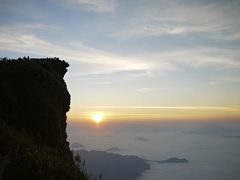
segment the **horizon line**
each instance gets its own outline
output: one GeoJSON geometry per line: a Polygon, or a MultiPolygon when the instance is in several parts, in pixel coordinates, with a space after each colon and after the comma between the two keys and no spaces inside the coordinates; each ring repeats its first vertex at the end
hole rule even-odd
{"type": "Polygon", "coordinates": [[[172,109],[189,110],[222,110],[240,110],[240,105],[235,105],[237,106],[91,106],[87,108],[96,109],[172,109]]]}

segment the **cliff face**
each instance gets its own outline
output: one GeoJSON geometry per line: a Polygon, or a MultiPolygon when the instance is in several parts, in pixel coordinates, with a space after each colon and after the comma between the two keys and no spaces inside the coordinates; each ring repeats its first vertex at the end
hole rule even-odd
{"type": "MultiPolygon", "coordinates": [[[[36,166],[32,173],[38,173],[39,168],[38,165],[42,167],[44,172],[44,161],[39,164],[35,159],[39,158],[40,155],[48,157],[49,155],[49,164],[52,157],[56,162],[54,163],[65,162],[62,164],[69,163],[71,167],[73,165],[71,153],[68,146],[66,131],[66,113],[69,109],[70,101],[70,95],[67,90],[63,77],[67,71],[68,63],[55,58],[53,59],[36,59],[10,60],[0,61],[0,131],[0,144],[1,142],[0,158],[6,159],[8,163],[2,164],[2,174],[9,169],[14,170],[13,165],[17,161],[28,161],[30,157],[26,160],[28,154],[21,159],[20,157],[29,149],[30,153],[37,156],[37,158],[31,160],[36,166]],[[15,152],[17,147],[11,147],[15,144],[14,146],[20,146],[21,152],[15,152]],[[25,150],[26,146],[30,146],[25,150]]],[[[54,173],[56,169],[51,170],[45,169],[49,174],[48,175],[49,176],[54,173]]],[[[9,174],[5,173],[6,179],[11,179],[9,174]]],[[[46,174],[43,179],[46,179],[46,174]]]]}

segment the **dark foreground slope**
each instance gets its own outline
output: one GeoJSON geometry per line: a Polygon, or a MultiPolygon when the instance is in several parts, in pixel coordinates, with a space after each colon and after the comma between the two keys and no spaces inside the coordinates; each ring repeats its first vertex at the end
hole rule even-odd
{"type": "Polygon", "coordinates": [[[67,90],[66,85],[63,79],[64,75],[67,71],[68,64],[56,58],[52,59],[25,59],[16,60],[1,60],[0,63],[0,174],[0,178],[8,180],[13,179],[42,179],[46,180],[51,179],[86,179],[85,175],[76,168],[73,162],[71,153],[68,146],[66,131],[66,113],[69,109],[70,101],[70,96],[67,90]]]}

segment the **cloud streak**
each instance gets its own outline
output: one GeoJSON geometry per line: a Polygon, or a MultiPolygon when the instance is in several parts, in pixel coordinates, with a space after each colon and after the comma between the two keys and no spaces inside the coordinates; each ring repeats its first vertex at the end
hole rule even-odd
{"type": "Polygon", "coordinates": [[[83,9],[87,9],[91,11],[93,11],[99,13],[113,13],[115,10],[117,3],[117,1],[115,0],[61,0],[61,3],[66,6],[83,9]]]}
{"type": "Polygon", "coordinates": [[[238,58],[240,57],[240,50],[237,48],[226,49],[220,48],[194,48],[182,50],[168,51],[157,53],[140,52],[132,55],[124,55],[112,53],[84,45],[81,41],[68,43],[61,45],[48,41],[36,35],[32,31],[32,29],[45,29],[47,26],[39,24],[29,24],[25,25],[22,25],[22,30],[21,27],[17,33],[13,30],[19,27],[10,26],[9,28],[5,27],[0,31],[0,50],[5,51],[10,51],[24,53],[29,53],[40,56],[58,56],[61,58],[72,61],[80,62],[88,65],[88,69],[79,73],[75,73],[75,76],[82,76],[98,74],[114,73],[123,71],[127,72],[131,71],[131,76],[139,77],[146,76],[158,76],[169,72],[181,70],[185,67],[195,68],[210,67],[215,67],[219,69],[240,68],[240,62],[238,58]]]}
{"type": "Polygon", "coordinates": [[[98,109],[160,109],[166,109],[183,110],[218,110],[235,111],[240,111],[240,106],[95,106],[91,108],[98,109]]]}
{"type": "Polygon", "coordinates": [[[21,33],[9,31],[10,29],[3,32],[0,31],[0,50],[17,52],[24,53],[29,53],[42,56],[58,56],[61,58],[68,60],[80,62],[92,65],[92,67],[96,67],[92,72],[88,70],[88,74],[105,73],[113,72],[117,71],[140,70],[147,70],[151,68],[151,64],[143,61],[139,61],[138,59],[125,57],[106,52],[90,47],[84,45],[80,43],[70,43],[65,46],[62,46],[45,40],[33,34],[25,33],[21,33]]]}
{"type": "Polygon", "coordinates": [[[215,1],[211,3],[204,2],[200,3],[196,2],[187,2],[174,0],[170,1],[165,0],[159,1],[150,0],[142,6],[139,7],[136,13],[137,15],[130,20],[129,24],[126,28],[118,32],[114,35],[125,36],[162,36],[167,34],[176,35],[181,35],[193,33],[213,33],[219,38],[223,38],[231,40],[234,39],[234,40],[239,39],[239,35],[240,25],[238,18],[240,14],[239,7],[240,3],[236,1],[232,1],[228,3],[220,2],[215,1]]]}

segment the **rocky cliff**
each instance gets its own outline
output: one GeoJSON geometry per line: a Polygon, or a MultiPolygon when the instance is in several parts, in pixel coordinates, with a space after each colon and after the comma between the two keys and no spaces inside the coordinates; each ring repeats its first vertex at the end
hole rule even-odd
{"type": "Polygon", "coordinates": [[[66,113],[69,109],[70,101],[70,95],[67,90],[63,77],[67,71],[68,63],[57,58],[35,59],[24,58],[15,60],[2,59],[0,62],[0,142],[1,146],[0,151],[0,172],[3,179],[86,179],[84,173],[75,168],[68,145],[66,131],[66,113]]]}

